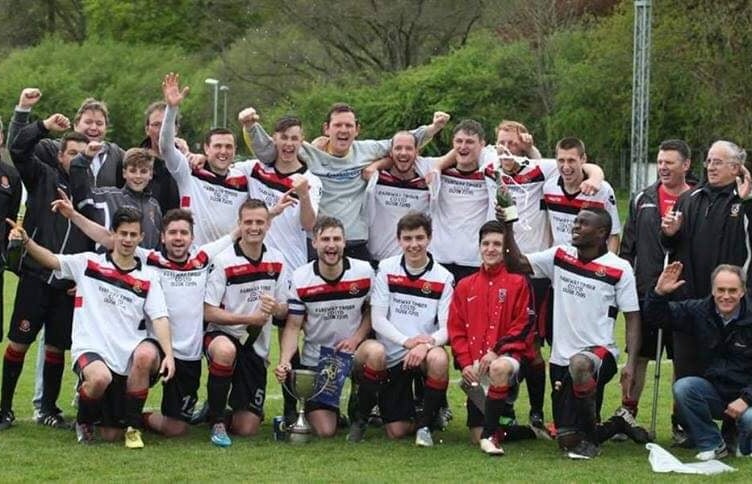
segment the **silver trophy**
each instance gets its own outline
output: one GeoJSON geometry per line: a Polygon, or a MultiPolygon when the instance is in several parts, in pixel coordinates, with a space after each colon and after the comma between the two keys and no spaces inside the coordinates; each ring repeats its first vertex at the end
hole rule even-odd
{"type": "Polygon", "coordinates": [[[305,443],[310,441],[311,433],[311,427],[305,416],[305,403],[310,399],[314,397],[316,382],[317,372],[311,370],[301,369],[294,369],[289,372],[288,380],[289,384],[285,384],[285,389],[298,400],[298,416],[295,422],[291,425],[282,428],[288,435],[289,441],[293,443],[305,443]]]}
{"type": "Polygon", "coordinates": [[[287,426],[282,426],[282,430],[288,433],[288,440],[292,443],[305,443],[311,440],[311,427],[305,416],[305,403],[309,400],[314,399],[324,391],[331,380],[336,377],[336,371],[332,373],[331,365],[327,365],[321,372],[303,369],[294,369],[290,371],[288,379],[289,385],[285,383],[285,389],[298,400],[298,416],[294,424],[287,426]],[[318,386],[317,384],[319,378],[325,379],[318,386]]]}

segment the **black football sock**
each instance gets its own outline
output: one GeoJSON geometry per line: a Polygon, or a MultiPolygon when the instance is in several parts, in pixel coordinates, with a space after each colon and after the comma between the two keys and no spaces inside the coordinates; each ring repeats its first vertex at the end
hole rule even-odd
{"type": "Polygon", "coordinates": [[[25,355],[25,351],[17,351],[8,346],[5,351],[3,366],[2,389],[0,393],[0,411],[6,412],[12,410],[13,398],[17,384],[19,378],[23,367],[25,355]]]}
{"type": "Polygon", "coordinates": [[[45,350],[45,357],[43,371],[43,389],[41,403],[41,409],[42,413],[51,414],[57,412],[56,403],[60,393],[64,367],[64,354],[48,350],[45,350]]]}
{"type": "Polygon", "coordinates": [[[488,438],[496,433],[499,428],[499,420],[506,410],[507,404],[507,399],[509,395],[511,386],[491,386],[486,396],[483,428],[481,438],[488,438]]]}
{"type": "Polygon", "coordinates": [[[540,363],[534,364],[529,366],[527,373],[525,377],[528,391],[530,407],[530,413],[535,413],[543,416],[543,412],[545,389],[545,381],[546,377],[545,364],[542,360],[540,363]]]}
{"type": "Polygon", "coordinates": [[[209,367],[209,373],[207,385],[207,390],[209,407],[208,420],[210,424],[220,423],[224,421],[224,415],[232,380],[233,366],[225,366],[214,362],[210,362],[209,367]]]}
{"type": "Polygon", "coordinates": [[[424,401],[423,410],[420,419],[417,423],[417,428],[430,427],[436,415],[441,407],[445,397],[448,385],[448,380],[442,378],[442,380],[426,377],[424,387],[424,401]]]}

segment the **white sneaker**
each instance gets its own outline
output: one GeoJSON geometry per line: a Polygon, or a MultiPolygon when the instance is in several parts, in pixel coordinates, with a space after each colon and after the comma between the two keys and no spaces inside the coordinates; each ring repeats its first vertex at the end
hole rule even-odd
{"type": "Polygon", "coordinates": [[[728,456],[729,453],[725,443],[722,443],[719,447],[709,450],[700,452],[695,455],[695,459],[702,461],[707,461],[717,459],[722,459],[728,456]]]}
{"type": "Polygon", "coordinates": [[[434,445],[431,433],[428,427],[422,427],[417,430],[416,434],[415,443],[417,446],[424,447],[431,447],[434,445]]]}
{"type": "Polygon", "coordinates": [[[490,437],[481,439],[479,443],[481,450],[485,453],[492,456],[500,456],[504,455],[504,450],[500,445],[495,435],[490,437]]]}

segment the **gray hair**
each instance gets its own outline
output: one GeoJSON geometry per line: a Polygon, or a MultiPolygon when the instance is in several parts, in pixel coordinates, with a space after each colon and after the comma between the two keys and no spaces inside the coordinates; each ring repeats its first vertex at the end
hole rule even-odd
{"type": "Polygon", "coordinates": [[[719,140],[715,142],[714,141],[713,146],[720,144],[725,147],[731,154],[732,159],[730,161],[737,163],[741,165],[744,165],[747,156],[746,151],[739,146],[737,144],[727,140],[719,140]]]}
{"type": "Polygon", "coordinates": [[[713,271],[711,275],[711,284],[715,284],[716,276],[721,272],[728,272],[733,274],[737,276],[741,283],[742,289],[746,289],[746,280],[747,280],[745,271],[739,266],[728,264],[719,264],[713,271]]]}

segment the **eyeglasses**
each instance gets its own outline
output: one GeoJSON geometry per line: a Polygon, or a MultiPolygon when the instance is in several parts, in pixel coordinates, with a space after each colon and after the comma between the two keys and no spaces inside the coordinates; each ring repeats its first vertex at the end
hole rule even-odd
{"type": "Polygon", "coordinates": [[[735,161],[729,161],[721,159],[713,158],[715,159],[708,159],[703,162],[703,166],[706,168],[711,167],[720,167],[726,165],[734,164],[737,162],[735,161]]]}

